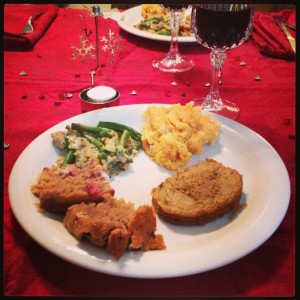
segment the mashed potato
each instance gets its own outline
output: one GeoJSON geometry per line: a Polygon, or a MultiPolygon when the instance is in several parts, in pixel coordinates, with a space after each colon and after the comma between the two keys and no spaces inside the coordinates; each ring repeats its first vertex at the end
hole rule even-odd
{"type": "Polygon", "coordinates": [[[220,124],[215,121],[211,120],[210,115],[202,114],[200,106],[194,106],[194,102],[189,102],[184,106],[180,104],[175,104],[168,107],[164,106],[156,106],[150,105],[144,113],[145,122],[141,131],[143,148],[153,161],[169,170],[176,170],[185,166],[193,154],[201,154],[204,150],[204,144],[214,144],[219,134],[220,124]]]}

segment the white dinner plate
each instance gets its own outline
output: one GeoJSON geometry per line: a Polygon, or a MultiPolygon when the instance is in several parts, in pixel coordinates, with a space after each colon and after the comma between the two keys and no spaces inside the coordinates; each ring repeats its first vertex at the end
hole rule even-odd
{"type": "MultiPolygon", "coordinates": [[[[140,131],[143,123],[143,114],[148,104],[136,104],[102,109],[84,113],[66,120],[49,129],[31,142],[18,158],[11,172],[9,183],[9,194],[12,210],[20,224],[31,237],[42,246],[54,254],[76,265],[99,272],[127,277],[148,278],[162,278],[182,276],[203,272],[223,266],[244,257],[262,244],[273,234],[286,214],[290,198],[290,181],[284,163],[271,145],[257,133],[235,121],[213,114],[212,118],[221,124],[220,134],[215,145],[206,145],[203,155],[193,155],[189,165],[202,161],[206,158],[212,158],[229,167],[234,168],[243,175],[244,182],[242,200],[247,206],[231,221],[227,215],[203,226],[187,226],[171,225],[157,217],[157,233],[163,234],[167,250],[145,251],[127,251],[118,262],[106,250],[92,245],[86,241],[79,241],[68,232],[63,225],[61,216],[50,213],[43,214],[37,211],[36,205],[38,201],[30,191],[30,187],[37,179],[43,167],[50,167],[55,163],[58,152],[52,144],[51,133],[62,129],[73,122],[78,122],[96,126],[100,120],[119,122],[130,126],[140,131]]],[[[134,202],[136,207],[142,204],[151,204],[150,191],[172,173],[157,165],[141,150],[128,170],[112,178],[110,183],[116,191],[116,197],[134,202]]]]}
{"type": "MultiPolygon", "coordinates": [[[[134,27],[134,25],[138,24],[143,18],[141,14],[142,8],[141,4],[140,6],[136,6],[131,8],[127,10],[122,13],[122,17],[119,18],[118,23],[121,28],[126,31],[137,36],[138,36],[149,39],[159,41],[165,41],[170,42],[171,38],[168,36],[163,35],[153,34],[149,32],[140,30],[134,27]]],[[[178,39],[179,42],[196,42],[196,39],[192,36],[179,36],[178,39]]],[[[191,9],[186,10],[186,14],[190,14],[191,13],[191,9]]]]}

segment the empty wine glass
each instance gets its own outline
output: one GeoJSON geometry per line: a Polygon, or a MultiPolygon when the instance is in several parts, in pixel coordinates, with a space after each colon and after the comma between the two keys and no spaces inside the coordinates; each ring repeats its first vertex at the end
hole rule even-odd
{"type": "Polygon", "coordinates": [[[161,4],[170,14],[171,39],[170,47],[169,51],[166,56],[157,58],[153,60],[152,65],[156,68],[162,71],[167,72],[180,72],[187,71],[193,68],[194,62],[188,58],[184,57],[179,53],[178,46],[178,37],[179,33],[180,19],[182,18],[182,14],[183,10],[188,8],[189,6],[188,4],[182,5],[165,4],[161,4]]]}
{"type": "Polygon", "coordinates": [[[209,93],[206,97],[193,100],[195,103],[201,105],[203,111],[210,111],[227,117],[235,120],[239,114],[239,109],[236,104],[221,98],[219,91],[219,81],[223,64],[226,58],[226,50],[231,49],[240,45],[251,36],[253,24],[253,18],[254,8],[253,4],[197,4],[192,7],[191,29],[198,43],[212,50],[210,54],[210,59],[212,67],[212,80],[209,93]]]}

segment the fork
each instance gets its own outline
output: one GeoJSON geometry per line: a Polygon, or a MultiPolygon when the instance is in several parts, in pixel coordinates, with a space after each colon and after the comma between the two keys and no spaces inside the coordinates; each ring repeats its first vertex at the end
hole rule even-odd
{"type": "Polygon", "coordinates": [[[288,23],[284,22],[282,22],[283,24],[295,31],[296,31],[296,26],[294,26],[288,23]]]}

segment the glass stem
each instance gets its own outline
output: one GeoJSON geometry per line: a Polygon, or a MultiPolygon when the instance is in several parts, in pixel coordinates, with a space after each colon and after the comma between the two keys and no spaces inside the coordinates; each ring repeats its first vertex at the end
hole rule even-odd
{"type": "Polygon", "coordinates": [[[180,12],[172,11],[170,13],[170,19],[171,35],[171,39],[170,48],[167,56],[171,59],[176,59],[176,56],[179,55],[178,48],[178,38],[180,22],[181,14],[180,12]]]}
{"type": "Polygon", "coordinates": [[[221,49],[213,49],[211,53],[210,54],[210,59],[212,67],[212,80],[209,94],[205,97],[204,104],[203,104],[206,108],[207,109],[212,111],[221,109],[224,105],[221,98],[219,91],[219,82],[221,75],[222,67],[226,58],[226,55],[225,50],[221,49]]]}

